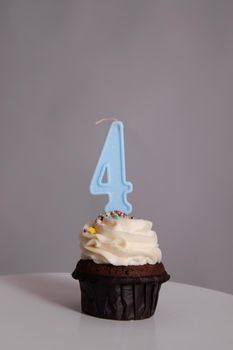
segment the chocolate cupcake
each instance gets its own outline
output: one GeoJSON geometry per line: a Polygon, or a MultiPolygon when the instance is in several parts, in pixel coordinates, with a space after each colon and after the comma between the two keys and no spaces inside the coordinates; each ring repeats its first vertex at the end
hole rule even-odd
{"type": "Polygon", "coordinates": [[[79,280],[81,291],[81,303],[83,312],[90,315],[102,318],[120,320],[133,320],[144,319],[152,316],[155,311],[158,299],[161,284],[167,281],[170,277],[167,273],[161,261],[162,255],[158,245],[156,232],[152,231],[152,223],[146,220],[136,219],[119,211],[113,211],[99,216],[94,222],[84,226],[80,234],[80,244],[82,256],[71,276],[79,280]]]}

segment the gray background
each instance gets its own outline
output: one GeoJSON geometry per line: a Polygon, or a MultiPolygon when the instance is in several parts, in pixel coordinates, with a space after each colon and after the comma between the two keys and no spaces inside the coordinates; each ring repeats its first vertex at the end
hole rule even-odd
{"type": "Polygon", "coordinates": [[[124,121],[127,170],[127,179],[134,183],[134,192],[128,197],[134,208],[134,215],[152,219],[159,238],[166,266],[173,280],[194,284],[233,293],[233,281],[232,277],[233,259],[232,253],[233,241],[232,225],[233,215],[233,163],[232,159],[233,141],[232,135],[233,127],[233,1],[151,1],[121,0],[65,1],[49,0],[31,1],[0,1],[0,236],[0,274],[10,273],[54,271],[72,271],[79,256],[78,229],[90,218],[95,217],[102,209],[106,200],[101,196],[91,196],[88,191],[90,179],[110,123],[95,126],[94,122],[104,116],[114,116],[124,121]]]}

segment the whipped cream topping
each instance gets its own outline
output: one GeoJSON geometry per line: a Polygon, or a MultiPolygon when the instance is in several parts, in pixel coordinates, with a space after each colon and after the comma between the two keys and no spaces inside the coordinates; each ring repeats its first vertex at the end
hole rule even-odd
{"type": "Polygon", "coordinates": [[[152,222],[141,219],[135,219],[131,217],[116,217],[108,216],[99,216],[95,222],[84,226],[84,227],[80,233],[80,246],[82,255],[82,259],[91,259],[98,264],[106,263],[118,266],[153,264],[160,262],[162,257],[161,251],[159,248],[156,232],[152,230],[152,222]]]}

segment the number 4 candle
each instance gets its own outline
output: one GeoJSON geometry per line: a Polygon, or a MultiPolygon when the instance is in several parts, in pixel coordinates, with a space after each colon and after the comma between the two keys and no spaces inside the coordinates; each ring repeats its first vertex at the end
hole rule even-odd
{"type": "Polygon", "coordinates": [[[90,192],[95,195],[104,194],[108,195],[109,200],[105,207],[105,211],[119,210],[127,214],[131,213],[132,209],[132,205],[127,200],[127,193],[131,193],[133,188],[132,183],[126,181],[125,164],[124,135],[124,124],[120,121],[114,121],[111,125],[108,133],[99,159],[96,166],[90,185],[90,192]],[[107,177],[107,182],[102,181],[106,173],[107,177]]]}

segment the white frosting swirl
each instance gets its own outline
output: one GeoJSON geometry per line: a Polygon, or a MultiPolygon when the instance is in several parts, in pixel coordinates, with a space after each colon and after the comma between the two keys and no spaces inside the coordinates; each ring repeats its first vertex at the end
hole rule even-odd
{"type": "Polygon", "coordinates": [[[90,233],[84,228],[80,234],[80,244],[82,255],[82,259],[91,259],[98,264],[107,263],[118,266],[122,265],[126,266],[131,265],[135,265],[154,264],[161,261],[162,255],[159,247],[156,233],[152,229],[152,222],[146,220],[138,219],[120,218],[116,219],[112,218],[110,221],[105,219],[100,223],[98,222],[94,224],[96,233],[90,233]]]}

